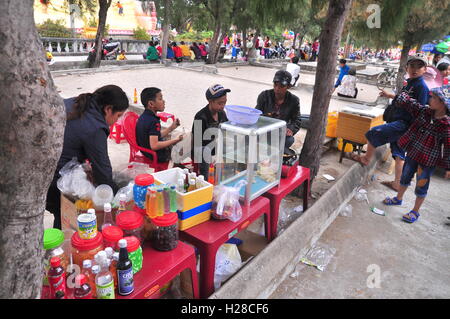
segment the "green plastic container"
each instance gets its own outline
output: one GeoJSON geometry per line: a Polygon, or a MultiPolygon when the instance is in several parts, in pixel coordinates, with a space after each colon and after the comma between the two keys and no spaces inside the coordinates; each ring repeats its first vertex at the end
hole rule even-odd
{"type": "Polygon", "coordinates": [[[48,285],[47,273],[50,267],[50,259],[53,257],[59,257],[61,260],[61,265],[65,270],[68,264],[68,260],[67,256],[62,247],[65,238],[63,232],[58,229],[50,228],[44,230],[43,242],[43,246],[45,250],[44,261],[44,267],[43,272],[44,270],[43,284],[48,285]]]}
{"type": "Polygon", "coordinates": [[[140,246],[140,242],[138,238],[134,236],[131,236],[123,238],[127,241],[127,247],[129,258],[132,262],[133,274],[135,274],[141,270],[142,269],[143,261],[143,256],[142,247],[140,246]]]}

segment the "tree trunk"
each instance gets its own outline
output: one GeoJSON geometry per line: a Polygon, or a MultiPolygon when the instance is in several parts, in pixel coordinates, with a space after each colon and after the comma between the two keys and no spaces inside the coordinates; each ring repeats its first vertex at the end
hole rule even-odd
{"type": "Polygon", "coordinates": [[[245,28],[242,32],[242,36],[241,49],[243,53],[243,57],[246,57],[247,55],[247,31],[245,28]]]}
{"type": "Polygon", "coordinates": [[[108,10],[111,4],[112,0],[99,0],[99,7],[98,24],[95,42],[95,58],[90,60],[89,61],[89,68],[96,68],[100,67],[101,62],[102,50],[102,42],[103,34],[105,30],[107,15],[108,10]]]}
{"type": "Polygon", "coordinates": [[[164,4],[163,19],[164,17],[163,32],[163,36],[161,45],[162,47],[162,52],[161,61],[164,62],[167,58],[168,44],[170,33],[170,14],[171,4],[172,6],[171,0],[165,0],[164,4]]]}
{"type": "Polygon", "coordinates": [[[220,48],[221,44],[220,39],[223,39],[222,35],[221,26],[221,20],[219,16],[218,18],[217,16],[215,29],[213,37],[211,41],[210,47],[210,51],[207,59],[206,64],[213,64],[217,63],[217,59],[220,52],[220,48]]]}
{"type": "Polygon", "coordinates": [[[353,0],[330,0],[327,16],[320,38],[321,47],[319,53],[315,84],[314,89],[310,119],[313,124],[307,133],[300,157],[300,165],[311,169],[311,179],[314,179],[319,169],[328,111],[329,105],[331,98],[333,87],[337,55],[342,34],[344,24],[353,0]]]}
{"type": "Polygon", "coordinates": [[[400,63],[398,71],[396,87],[396,92],[400,92],[403,86],[404,78],[404,76],[406,72],[406,67],[410,49],[411,49],[412,45],[408,40],[408,36],[405,36],[402,49],[400,63]]]}
{"type": "Polygon", "coordinates": [[[11,298],[31,299],[39,298],[42,286],[43,252],[43,220],[47,191],[53,177],[61,153],[65,123],[65,113],[62,99],[57,93],[45,59],[45,54],[36,29],[33,14],[33,0],[5,0],[0,15],[0,38],[2,42],[0,49],[0,91],[0,176],[0,287],[0,299],[11,298]]]}

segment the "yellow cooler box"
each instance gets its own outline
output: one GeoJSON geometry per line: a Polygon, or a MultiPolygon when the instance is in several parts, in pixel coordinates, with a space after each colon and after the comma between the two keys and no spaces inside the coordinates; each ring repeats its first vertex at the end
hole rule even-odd
{"type": "MultiPolygon", "coordinates": [[[[187,193],[181,193],[177,191],[177,198],[179,230],[185,230],[192,227],[209,220],[211,215],[211,211],[213,194],[213,185],[205,181],[203,187],[187,193]]],[[[179,168],[170,169],[152,174],[155,180],[155,184],[172,184],[176,185],[176,183],[183,172],[183,170],[179,168]]]]}

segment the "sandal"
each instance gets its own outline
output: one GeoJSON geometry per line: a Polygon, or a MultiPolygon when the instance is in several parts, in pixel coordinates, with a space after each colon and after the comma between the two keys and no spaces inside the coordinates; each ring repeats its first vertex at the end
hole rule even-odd
{"type": "Polygon", "coordinates": [[[388,206],[397,206],[402,205],[402,200],[400,200],[396,197],[391,198],[389,197],[385,197],[387,198],[383,201],[383,205],[384,204],[388,206]]]}
{"type": "Polygon", "coordinates": [[[420,214],[419,213],[412,210],[407,214],[403,215],[402,220],[409,223],[414,223],[420,216],[420,214]]]}
{"type": "Polygon", "coordinates": [[[368,165],[368,163],[364,163],[361,158],[361,156],[356,154],[352,154],[351,153],[350,158],[353,160],[359,163],[360,163],[361,167],[362,165],[363,167],[368,165]]]}

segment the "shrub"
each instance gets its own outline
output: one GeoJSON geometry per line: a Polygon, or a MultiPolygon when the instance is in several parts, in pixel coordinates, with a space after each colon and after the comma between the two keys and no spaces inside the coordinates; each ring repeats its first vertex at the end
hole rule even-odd
{"type": "Polygon", "coordinates": [[[138,26],[137,29],[135,29],[133,30],[134,34],[135,35],[133,35],[136,40],[145,40],[150,41],[151,39],[150,35],[147,33],[146,29],[138,26]]]}
{"type": "Polygon", "coordinates": [[[65,23],[63,19],[58,20],[54,20],[48,19],[47,20],[43,22],[44,23],[36,25],[39,35],[42,37],[61,37],[68,38],[72,36],[72,33],[65,27],[65,23]]]}

